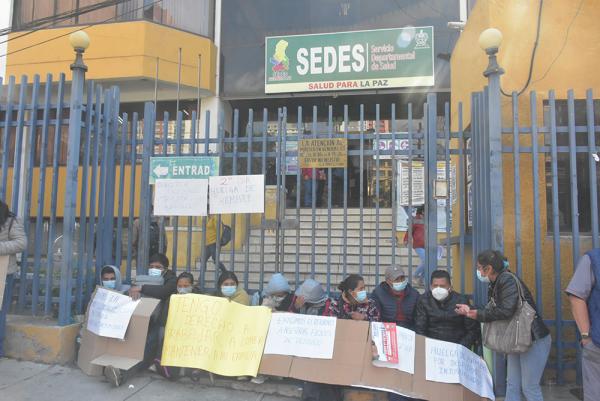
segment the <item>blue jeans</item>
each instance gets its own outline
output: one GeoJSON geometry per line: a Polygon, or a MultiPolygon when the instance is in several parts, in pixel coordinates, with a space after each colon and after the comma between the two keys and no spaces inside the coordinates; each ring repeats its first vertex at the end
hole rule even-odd
{"type": "Polygon", "coordinates": [[[540,383],[542,376],[549,354],[551,346],[551,335],[547,336],[534,342],[531,347],[527,352],[520,354],[511,354],[507,356],[507,387],[505,401],[521,401],[521,392],[524,394],[527,401],[543,401],[543,397],[540,383]]]}
{"type": "Polygon", "coordinates": [[[420,262],[418,266],[413,275],[418,278],[423,278],[425,267],[425,249],[423,248],[414,248],[415,252],[419,255],[420,262]]]}
{"type": "Polygon", "coordinates": [[[311,207],[312,205],[312,179],[306,179],[308,180],[303,180],[303,206],[306,207],[311,207]]]}
{"type": "Polygon", "coordinates": [[[6,327],[6,319],[8,311],[10,308],[14,283],[14,274],[8,274],[6,277],[6,282],[3,297],[2,309],[0,311],[0,357],[4,357],[4,343],[6,327]]]}

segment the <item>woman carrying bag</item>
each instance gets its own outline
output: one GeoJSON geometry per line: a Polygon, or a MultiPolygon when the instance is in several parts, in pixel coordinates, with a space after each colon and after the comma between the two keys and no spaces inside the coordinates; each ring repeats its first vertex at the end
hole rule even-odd
{"type": "Polygon", "coordinates": [[[483,334],[484,345],[493,350],[507,354],[507,388],[505,401],[521,401],[521,391],[528,401],[543,401],[540,381],[551,349],[551,336],[541,317],[537,312],[536,306],[530,291],[522,281],[508,269],[508,263],[500,251],[486,250],[477,256],[477,276],[482,283],[489,283],[489,303],[482,309],[472,309],[466,304],[457,305],[456,313],[484,323],[483,334]]]}
{"type": "Polygon", "coordinates": [[[14,283],[14,276],[17,271],[17,265],[16,254],[25,251],[27,244],[27,240],[22,223],[10,211],[7,204],[0,200],[0,256],[9,256],[7,273],[6,277],[0,277],[0,280],[5,280],[4,294],[0,294],[3,298],[2,307],[0,311],[0,357],[4,356],[4,351],[3,346],[5,334],[6,316],[11,304],[12,290],[14,283]]]}

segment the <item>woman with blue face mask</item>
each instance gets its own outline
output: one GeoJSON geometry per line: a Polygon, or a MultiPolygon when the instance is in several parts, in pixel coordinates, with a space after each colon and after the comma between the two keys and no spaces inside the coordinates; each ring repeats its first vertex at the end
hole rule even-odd
{"type": "Polygon", "coordinates": [[[368,298],[363,277],[356,274],[351,274],[337,287],[341,292],[340,298],[330,303],[330,313],[327,314],[342,319],[350,319],[362,321],[376,322],[380,321],[380,312],[376,304],[372,299],[368,298]]]}
{"type": "Polygon", "coordinates": [[[240,285],[237,277],[234,272],[228,271],[224,271],[219,277],[217,283],[217,287],[215,295],[217,296],[226,298],[232,301],[246,306],[250,305],[250,300],[248,295],[244,289],[240,285]]]}
{"type": "Polygon", "coordinates": [[[495,302],[489,302],[484,308],[474,309],[465,304],[457,304],[456,313],[483,323],[512,319],[516,312],[517,314],[521,296],[519,287],[521,287],[523,299],[537,311],[531,327],[532,346],[525,352],[507,354],[507,384],[505,401],[521,401],[521,392],[528,401],[544,401],[540,385],[541,378],[548,358],[551,346],[551,337],[548,329],[539,313],[532,295],[523,281],[510,272],[508,262],[500,251],[486,250],[477,256],[477,276],[480,281],[488,286],[488,296],[495,302]]]}

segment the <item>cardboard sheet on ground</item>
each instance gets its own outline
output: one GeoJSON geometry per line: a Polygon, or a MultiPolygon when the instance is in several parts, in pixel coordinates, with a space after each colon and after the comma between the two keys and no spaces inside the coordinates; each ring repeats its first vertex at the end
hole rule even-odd
{"type": "Polygon", "coordinates": [[[264,351],[264,354],[274,354],[295,356],[311,358],[331,359],[333,355],[336,326],[336,317],[314,316],[286,313],[274,313],[271,318],[269,329],[264,351]]]}
{"type": "MultiPolygon", "coordinates": [[[[111,365],[121,369],[128,369],[132,367],[143,359],[145,346],[151,315],[159,304],[159,300],[151,298],[141,298],[133,313],[123,340],[98,336],[86,329],[87,325],[82,330],[81,346],[78,355],[77,363],[81,370],[88,375],[97,376],[102,375],[102,370],[104,366],[111,365]]],[[[85,319],[89,319],[89,309],[85,319]]]]}
{"type": "Polygon", "coordinates": [[[9,256],[7,255],[3,255],[5,256],[0,256],[0,310],[2,310],[3,304],[2,306],[3,300],[3,296],[6,283],[7,269],[8,271],[9,256]]]}
{"type": "Polygon", "coordinates": [[[157,179],[155,182],[154,205],[154,214],[158,216],[207,216],[208,189],[208,179],[157,179]]]}
{"type": "Polygon", "coordinates": [[[125,334],[133,313],[140,301],[134,301],[128,296],[99,287],[96,291],[89,308],[87,322],[87,329],[91,332],[100,336],[120,339],[124,338],[125,334]]]}
{"type": "Polygon", "coordinates": [[[463,346],[456,344],[427,338],[425,350],[426,356],[426,379],[432,381],[447,383],[460,383],[467,388],[483,397],[493,398],[493,382],[484,360],[463,346]]]}
{"type": "Polygon", "coordinates": [[[265,190],[264,175],[236,175],[234,176],[221,176],[209,178],[210,201],[210,210],[211,214],[245,213],[264,213],[264,196],[265,190]]]}
{"type": "Polygon", "coordinates": [[[272,311],[264,307],[249,307],[232,302],[224,298],[193,294],[171,296],[163,348],[162,365],[197,368],[225,376],[256,376],[264,347],[272,311]]]}
{"type": "MultiPolygon", "coordinates": [[[[427,381],[425,377],[425,338],[415,334],[415,345],[414,374],[409,374],[398,369],[373,366],[373,348],[369,330],[369,323],[346,320],[337,320],[333,358],[329,360],[278,355],[264,355],[259,370],[260,374],[288,377],[315,382],[367,388],[397,393],[418,399],[433,401],[445,400],[460,401],[481,401],[486,400],[460,384],[427,381]]],[[[398,357],[402,359],[402,350],[398,357]]]]}

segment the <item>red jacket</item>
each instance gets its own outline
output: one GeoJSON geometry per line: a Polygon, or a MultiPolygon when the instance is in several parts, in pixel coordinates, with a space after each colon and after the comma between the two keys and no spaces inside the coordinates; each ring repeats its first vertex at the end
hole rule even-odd
{"type": "MultiPolygon", "coordinates": [[[[424,224],[420,223],[415,223],[412,226],[413,249],[420,248],[425,248],[425,229],[424,224]]],[[[417,214],[415,217],[416,220],[422,220],[423,215],[417,214]]],[[[404,243],[407,244],[408,242],[408,231],[404,237],[404,243]]]]}

